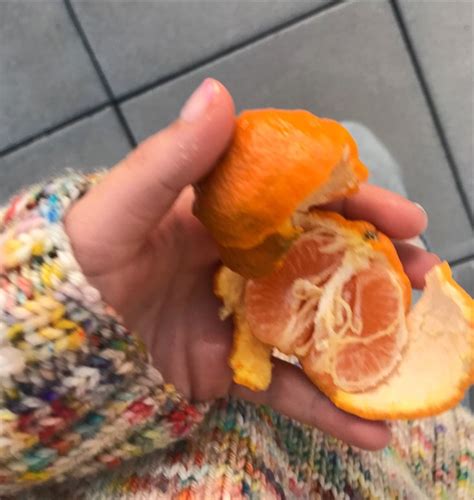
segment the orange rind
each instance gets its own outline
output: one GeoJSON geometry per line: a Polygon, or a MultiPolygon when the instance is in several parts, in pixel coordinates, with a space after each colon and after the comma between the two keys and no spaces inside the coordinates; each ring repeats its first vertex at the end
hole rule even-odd
{"type": "Polygon", "coordinates": [[[319,205],[357,191],[359,183],[367,179],[368,171],[359,158],[356,144],[349,132],[336,121],[320,118],[304,110],[286,110],[264,109],[245,111],[237,118],[232,145],[213,171],[196,186],[195,214],[207,228],[221,249],[222,260],[227,266],[245,276],[250,277],[263,275],[280,263],[283,256],[302,230],[292,220],[295,213],[312,205],[319,205]]]}

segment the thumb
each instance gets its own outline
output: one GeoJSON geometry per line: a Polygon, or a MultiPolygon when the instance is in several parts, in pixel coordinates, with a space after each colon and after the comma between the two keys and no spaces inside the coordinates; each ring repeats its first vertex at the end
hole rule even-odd
{"type": "Polygon", "coordinates": [[[231,138],[234,125],[234,104],[231,96],[222,84],[212,79],[206,79],[194,92],[182,108],[179,118],[167,128],[148,138],[115,167],[108,175],[71,209],[66,220],[66,226],[73,245],[78,239],[94,248],[94,242],[106,242],[110,248],[114,244],[116,249],[125,246],[130,249],[141,245],[148,233],[166,213],[184,187],[195,182],[207,174],[224,151],[231,138]]]}

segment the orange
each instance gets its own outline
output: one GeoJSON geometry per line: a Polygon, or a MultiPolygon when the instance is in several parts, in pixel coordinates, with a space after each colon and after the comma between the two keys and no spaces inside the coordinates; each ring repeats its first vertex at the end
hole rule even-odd
{"type": "Polygon", "coordinates": [[[366,180],[368,173],[366,168],[359,159],[356,143],[347,130],[336,121],[320,118],[304,110],[287,110],[265,109],[244,111],[237,119],[233,141],[228,151],[209,176],[197,185],[194,212],[208,229],[220,247],[223,263],[246,277],[265,275],[277,265],[294,240],[302,232],[292,218],[298,210],[305,210],[308,206],[324,203],[357,190],[360,181],[366,180]]]}
{"type": "Polygon", "coordinates": [[[347,220],[337,214],[318,210],[314,207],[355,191],[368,172],[358,158],[356,145],[346,130],[334,121],[318,118],[305,111],[257,110],[245,112],[238,118],[234,140],[227,153],[214,170],[196,189],[195,213],[206,226],[218,244],[224,265],[216,275],[215,292],[223,301],[221,318],[234,317],[234,347],[229,360],[236,382],[257,391],[269,388],[272,375],[272,355],[297,361],[311,381],[340,408],[368,419],[414,418],[436,414],[458,403],[469,385],[474,382],[474,300],[453,280],[447,263],[436,266],[426,277],[426,287],[420,300],[411,311],[411,287],[392,242],[368,222],[347,220]]]}

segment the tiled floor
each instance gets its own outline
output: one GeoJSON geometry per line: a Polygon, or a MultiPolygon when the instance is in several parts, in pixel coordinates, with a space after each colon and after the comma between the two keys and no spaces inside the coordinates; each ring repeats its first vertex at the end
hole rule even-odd
{"type": "Polygon", "coordinates": [[[206,75],[215,76],[227,84],[235,97],[238,108],[262,106],[303,107],[320,114],[360,121],[374,130],[396,155],[401,165],[409,194],[429,211],[432,220],[428,236],[433,246],[446,255],[465,242],[470,232],[469,222],[458,194],[423,96],[393,17],[390,5],[386,3],[363,2],[346,4],[305,20],[279,32],[277,36],[268,37],[131,99],[123,104],[124,113],[134,133],[141,139],[169,121],[192,88],[206,75]],[[368,45],[366,40],[378,40],[368,45]],[[385,30],[380,38],[381,26],[385,30]],[[457,225],[450,223],[455,218],[457,225]]]}
{"type": "Polygon", "coordinates": [[[364,123],[381,138],[400,165],[408,195],[425,206],[431,218],[426,238],[432,249],[455,264],[455,275],[474,294],[474,238],[472,226],[474,199],[472,150],[473,62],[473,1],[365,0],[215,0],[137,1],[32,0],[28,1],[2,0],[0,4],[0,202],[22,185],[71,167],[86,169],[113,164],[137,142],[171,120],[193,87],[207,74],[220,78],[230,87],[239,109],[252,106],[306,107],[318,114],[364,123]]]}
{"type": "Polygon", "coordinates": [[[435,103],[447,137],[447,145],[450,149],[460,173],[466,192],[470,194],[469,199],[471,210],[474,210],[474,180],[472,151],[473,133],[473,115],[472,111],[474,103],[473,80],[474,69],[473,64],[473,33],[472,29],[473,9],[473,0],[459,2],[437,2],[436,8],[428,8],[420,1],[402,2],[402,10],[406,17],[407,25],[419,55],[423,72],[426,73],[428,87],[435,103]]]}
{"type": "Polygon", "coordinates": [[[0,150],[36,134],[49,127],[106,102],[106,95],[94,70],[64,6],[61,2],[27,2],[1,1],[0,9],[0,150]]]}

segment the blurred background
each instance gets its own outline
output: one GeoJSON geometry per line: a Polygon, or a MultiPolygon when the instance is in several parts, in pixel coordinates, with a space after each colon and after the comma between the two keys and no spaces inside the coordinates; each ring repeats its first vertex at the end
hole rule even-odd
{"type": "Polygon", "coordinates": [[[260,107],[306,108],[319,115],[358,122],[372,130],[385,144],[391,157],[398,162],[409,198],[423,205],[430,215],[430,226],[423,238],[429,248],[451,262],[457,280],[474,295],[474,237],[473,233],[474,177],[472,158],[473,130],[473,0],[345,0],[173,0],[138,1],[108,0],[0,0],[0,203],[20,187],[71,168],[86,170],[115,163],[140,140],[170,122],[194,87],[207,75],[220,79],[234,95],[238,109],[260,107]]]}

